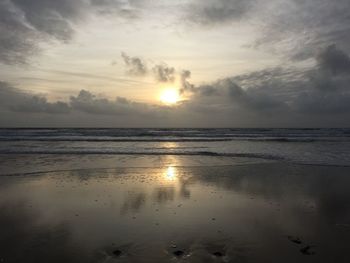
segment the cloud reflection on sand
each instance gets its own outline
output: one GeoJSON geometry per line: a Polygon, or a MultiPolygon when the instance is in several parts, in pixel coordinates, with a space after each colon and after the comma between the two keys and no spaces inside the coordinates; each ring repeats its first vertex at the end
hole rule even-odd
{"type": "Polygon", "coordinates": [[[348,202],[350,198],[348,168],[299,166],[280,164],[267,164],[242,166],[184,167],[178,166],[169,158],[169,165],[158,168],[126,168],[55,172],[33,176],[0,177],[0,205],[3,209],[0,218],[1,234],[10,227],[13,233],[22,233],[11,237],[18,246],[12,245],[11,253],[4,250],[9,242],[9,234],[0,238],[0,255],[7,260],[17,257],[25,258],[27,262],[56,262],[51,258],[61,251],[62,247],[67,247],[65,262],[77,262],[79,258],[86,262],[166,262],[183,259],[189,262],[230,262],[237,261],[260,262],[265,259],[271,262],[306,262],[311,260],[299,252],[302,247],[290,241],[288,235],[297,236],[305,246],[310,245],[317,253],[310,259],[319,262],[330,262],[334,255],[339,255],[336,262],[347,262],[346,246],[350,241],[346,226],[350,219],[348,202]],[[47,232],[47,241],[37,243],[39,232],[47,232]],[[51,252],[38,257],[40,251],[46,249],[51,252]],[[181,258],[174,255],[175,251],[182,251],[181,258]],[[118,257],[112,252],[116,250],[123,251],[118,257]],[[64,237],[64,245],[59,237],[64,237]],[[72,251],[72,245],[77,249],[72,251]]]}

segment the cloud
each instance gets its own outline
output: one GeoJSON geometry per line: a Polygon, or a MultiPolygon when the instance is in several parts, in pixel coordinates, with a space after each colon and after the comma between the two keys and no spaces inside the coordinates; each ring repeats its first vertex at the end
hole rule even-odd
{"type": "Polygon", "coordinates": [[[136,1],[131,0],[127,1],[115,0],[90,0],[92,6],[96,9],[98,14],[116,16],[128,19],[136,19],[140,18],[142,9],[143,6],[140,4],[144,2],[144,0],[136,1]]]}
{"type": "Polygon", "coordinates": [[[82,10],[87,7],[85,1],[81,0],[72,1],[70,0],[61,0],[57,1],[49,0],[37,0],[33,1],[21,0],[11,0],[14,5],[23,15],[26,22],[31,26],[35,28],[38,32],[42,32],[59,40],[66,41],[71,40],[74,30],[72,24],[80,18],[82,14],[82,10]]]}
{"type": "Polygon", "coordinates": [[[43,96],[33,95],[22,91],[12,87],[8,83],[0,82],[0,102],[2,107],[15,112],[28,113],[38,113],[61,114],[70,113],[70,108],[68,104],[64,102],[60,101],[55,102],[51,103],[43,96]]]}
{"type": "Polygon", "coordinates": [[[180,79],[181,83],[180,93],[183,94],[187,92],[195,92],[195,86],[189,82],[189,80],[191,77],[191,71],[189,70],[183,70],[180,75],[180,79]]]}
{"type": "Polygon", "coordinates": [[[252,20],[259,32],[255,44],[252,46],[265,49],[277,54],[286,56],[295,60],[302,60],[315,57],[315,50],[325,48],[332,42],[349,53],[350,33],[350,19],[349,15],[350,9],[350,2],[346,0],[339,0],[335,3],[328,0],[311,0],[307,1],[291,0],[275,0],[271,1],[260,1],[252,20]]]}
{"type": "MultiPolygon", "coordinates": [[[[181,25],[187,20],[203,26],[215,26],[228,25],[233,22],[238,22],[243,26],[251,29],[246,35],[252,35],[255,40],[246,45],[296,60],[304,60],[314,57],[318,49],[323,49],[333,42],[340,49],[350,52],[350,16],[350,2],[346,0],[338,0],[334,3],[328,0],[311,0],[307,1],[293,0],[192,0],[174,4],[165,3],[161,1],[135,0],[124,1],[120,0],[39,0],[32,1],[25,0],[1,0],[0,5],[0,63],[11,64],[21,64],[26,63],[41,51],[42,43],[57,41],[64,43],[71,41],[80,22],[96,14],[102,15],[111,14],[113,18],[134,19],[140,17],[140,14],[152,13],[156,10],[169,13],[171,9],[181,25]],[[183,14],[187,19],[183,20],[183,14]]],[[[145,72],[140,59],[134,65],[130,56],[128,64],[132,64],[130,72],[137,74],[145,72]]],[[[128,60],[126,56],[123,60],[128,60]]]]}
{"type": "Polygon", "coordinates": [[[142,76],[148,73],[146,62],[141,59],[142,58],[136,57],[131,57],[126,54],[127,53],[122,52],[121,56],[122,56],[124,62],[127,67],[127,73],[131,75],[140,76],[142,76]]]}
{"type": "Polygon", "coordinates": [[[194,101],[197,103],[203,103],[203,105],[209,105],[214,104],[220,109],[225,109],[234,112],[236,109],[254,112],[261,114],[265,112],[279,110],[284,110],[287,106],[285,102],[276,97],[276,96],[263,86],[255,86],[252,88],[243,89],[233,78],[224,78],[226,79],[219,80],[211,84],[204,85],[191,89],[194,94],[194,101]]]}
{"type": "Polygon", "coordinates": [[[337,45],[330,45],[321,52],[318,54],[317,59],[319,65],[321,69],[328,71],[332,74],[336,75],[339,74],[349,74],[350,72],[350,58],[344,51],[340,50],[335,46],[337,45]]]}
{"type": "Polygon", "coordinates": [[[146,115],[152,113],[152,106],[142,103],[133,102],[122,97],[118,97],[114,100],[110,100],[105,98],[99,98],[95,95],[90,92],[85,90],[81,90],[77,96],[70,96],[70,104],[72,109],[92,114],[111,115],[131,115],[129,114],[146,115]]]}
{"type": "Polygon", "coordinates": [[[162,118],[168,114],[169,109],[165,107],[132,101],[122,97],[117,97],[114,99],[109,99],[101,95],[97,95],[85,90],[81,90],[76,96],[72,96],[66,101],[61,101],[49,102],[45,96],[37,95],[24,92],[16,88],[5,82],[0,82],[0,126],[8,126],[13,122],[15,126],[19,123],[31,124],[31,120],[39,126],[54,125],[59,124],[75,126],[88,123],[88,126],[97,126],[102,122],[101,126],[112,125],[117,120],[122,120],[125,126],[146,125],[150,121],[154,123],[165,119],[162,118]],[[64,116],[63,120],[60,116],[64,116]]]}
{"type": "Polygon", "coordinates": [[[152,69],[152,71],[154,75],[156,80],[160,82],[174,82],[175,78],[175,74],[176,72],[174,68],[173,67],[169,67],[165,64],[161,64],[154,66],[152,69]]]}
{"type": "Polygon", "coordinates": [[[260,49],[281,56],[298,61],[308,59],[313,57],[317,54],[316,50],[326,48],[331,43],[344,50],[350,52],[349,44],[350,40],[350,2],[347,0],[337,0],[335,3],[329,0],[310,0],[306,1],[294,0],[273,0],[269,1],[261,0],[193,0],[188,2],[184,7],[187,20],[203,26],[214,26],[217,28],[231,24],[236,23],[248,29],[247,35],[253,35],[253,42],[247,43],[247,47],[260,49]]]}
{"type": "Polygon", "coordinates": [[[11,1],[0,1],[0,62],[8,64],[24,63],[26,61],[27,57],[31,56],[37,52],[36,41],[36,37],[38,34],[35,30],[25,23],[23,15],[19,14],[18,11],[11,1]]]}
{"type": "Polygon", "coordinates": [[[193,22],[203,25],[212,25],[230,22],[239,20],[245,16],[251,10],[254,5],[255,0],[198,0],[186,7],[187,11],[187,19],[193,22]]]}
{"type": "Polygon", "coordinates": [[[73,37],[74,31],[74,25],[79,19],[83,17],[84,11],[87,7],[86,1],[82,0],[70,1],[72,0],[37,0],[33,1],[21,0],[1,0],[0,5],[0,62],[7,64],[21,64],[26,63],[29,57],[38,54],[40,43],[44,41],[57,40],[63,42],[67,42],[73,37]]]}
{"type": "Polygon", "coordinates": [[[45,97],[35,96],[31,96],[33,97],[26,97],[23,101],[23,102],[17,105],[15,105],[11,107],[13,111],[27,113],[38,113],[36,112],[45,113],[56,113],[60,114],[65,113],[69,113],[70,109],[67,103],[59,101],[53,103],[49,103],[45,97]]]}
{"type": "Polygon", "coordinates": [[[81,90],[78,95],[72,96],[66,101],[49,102],[44,96],[27,93],[12,87],[9,83],[0,82],[0,107],[1,113],[0,123],[3,127],[9,120],[12,113],[19,113],[27,121],[41,114],[52,116],[52,121],[60,115],[64,115],[68,122],[79,126],[79,122],[98,126],[98,123],[114,126],[115,121],[122,126],[193,126],[243,126],[250,127],[273,126],[287,127],[300,126],[308,127],[323,126],[350,126],[350,72],[348,68],[348,53],[334,46],[329,46],[319,52],[314,59],[316,64],[308,70],[290,66],[277,67],[225,78],[207,84],[195,85],[190,82],[191,72],[187,70],[182,71],[180,75],[182,96],[187,99],[172,107],[162,106],[132,101],[125,98],[118,97],[114,99],[94,94],[86,90],[81,90]]]}
{"type": "Polygon", "coordinates": [[[81,90],[77,96],[71,96],[69,100],[65,102],[61,101],[49,102],[45,96],[42,96],[24,92],[16,88],[5,82],[0,82],[0,107],[9,111],[22,113],[24,114],[35,113],[58,114],[67,114],[76,111],[92,114],[101,115],[141,115],[143,116],[155,113],[159,107],[143,103],[134,102],[122,97],[118,97],[114,100],[108,99],[102,96],[96,95],[86,90],[81,90]]]}
{"type": "Polygon", "coordinates": [[[115,14],[126,19],[132,19],[137,18],[137,9],[141,8],[139,1],[99,0],[37,0],[33,1],[23,0],[0,0],[0,63],[12,65],[29,63],[31,58],[39,54],[42,50],[42,43],[49,43],[53,41],[58,41],[62,43],[67,43],[72,40],[79,25],[93,14],[99,13],[100,15],[115,14]]]}
{"type": "MultiPolygon", "coordinates": [[[[269,115],[278,113],[279,117],[276,116],[276,123],[279,121],[280,117],[286,120],[292,120],[296,118],[309,119],[313,118],[312,116],[324,117],[326,115],[341,119],[350,117],[350,72],[348,69],[348,57],[346,53],[331,46],[321,51],[317,57],[317,64],[314,68],[307,70],[302,70],[295,68],[280,67],[258,71],[247,74],[222,79],[210,84],[197,86],[193,86],[189,89],[182,89],[186,92],[192,94],[190,101],[192,110],[196,110],[208,112],[231,112],[231,114],[252,114],[262,117],[269,115]],[[330,71],[329,75],[324,73],[325,70],[330,71]]],[[[330,120],[325,119],[324,123],[330,120]]]]}
{"type": "Polygon", "coordinates": [[[127,73],[131,75],[138,76],[146,76],[146,75],[154,77],[157,82],[166,83],[173,83],[179,76],[182,85],[185,89],[185,87],[189,88],[190,83],[186,80],[190,78],[191,72],[187,70],[183,71],[179,74],[174,67],[169,66],[163,62],[150,66],[150,71],[146,63],[142,58],[138,57],[132,57],[128,55],[123,51],[121,55],[127,68],[127,73]]]}

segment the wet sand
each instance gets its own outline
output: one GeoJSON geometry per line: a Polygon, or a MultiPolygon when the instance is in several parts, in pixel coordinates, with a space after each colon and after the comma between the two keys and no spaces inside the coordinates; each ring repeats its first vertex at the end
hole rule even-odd
{"type": "Polygon", "coordinates": [[[211,157],[212,162],[193,158],[170,157],[163,159],[144,157],[142,161],[125,161],[123,165],[108,159],[110,167],[100,160],[79,169],[79,159],[66,167],[57,167],[58,160],[24,160],[17,157],[2,163],[0,182],[0,262],[350,262],[350,168],[295,165],[280,162],[250,163],[238,165],[211,157]],[[24,172],[25,167],[30,170],[28,174],[24,172]]]}

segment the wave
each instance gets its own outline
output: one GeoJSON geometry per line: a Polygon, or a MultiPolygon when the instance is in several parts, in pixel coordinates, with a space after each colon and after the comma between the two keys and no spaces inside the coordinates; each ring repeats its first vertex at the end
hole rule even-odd
{"type": "Polygon", "coordinates": [[[204,137],[208,138],[213,137],[245,137],[249,138],[262,137],[267,137],[271,138],[276,137],[290,138],[299,137],[348,137],[350,136],[350,129],[265,129],[240,129],[236,128],[206,129],[157,129],[151,128],[119,129],[109,128],[111,129],[89,128],[76,128],[70,129],[66,128],[54,129],[49,129],[0,129],[0,137],[62,137],[108,137],[112,138],[123,137],[176,137],[204,137]]]}
{"type": "Polygon", "coordinates": [[[287,142],[301,142],[305,143],[320,142],[350,142],[350,137],[316,138],[299,138],[301,137],[293,138],[287,138],[283,137],[279,138],[265,138],[239,137],[231,138],[219,137],[215,138],[211,137],[200,137],[182,138],[184,137],[176,138],[163,137],[149,138],[141,138],[143,137],[135,138],[126,137],[120,138],[98,138],[74,137],[68,138],[64,137],[58,138],[28,137],[0,137],[0,141],[7,142],[20,142],[18,141],[33,142],[37,141],[40,142],[213,142],[236,141],[241,141],[264,142],[287,142]]]}
{"type": "Polygon", "coordinates": [[[27,155],[34,154],[43,155],[47,154],[96,155],[175,155],[256,158],[270,160],[282,160],[289,163],[298,162],[316,164],[345,164],[350,163],[350,129],[0,129],[0,154],[10,154],[27,155]],[[168,142],[174,142],[174,144],[165,144],[168,142]]]}
{"type": "Polygon", "coordinates": [[[160,152],[138,151],[112,151],[90,150],[31,150],[1,150],[0,154],[24,154],[22,155],[31,154],[36,154],[41,155],[39,154],[61,155],[61,154],[66,155],[153,155],[151,156],[158,155],[195,156],[233,157],[248,158],[264,159],[271,160],[284,160],[283,157],[266,154],[244,153],[220,153],[208,151],[188,151],[178,152],[166,151],[160,152]]]}
{"type": "Polygon", "coordinates": [[[76,142],[74,141],[81,142],[200,142],[221,141],[231,141],[233,138],[126,138],[128,137],[122,138],[86,138],[82,137],[78,138],[19,138],[13,137],[11,138],[0,138],[0,141],[28,141],[33,142],[37,141],[46,142],[76,142]]]}
{"type": "Polygon", "coordinates": [[[24,151],[9,150],[5,151],[0,151],[0,155],[4,154],[9,155],[72,155],[70,156],[79,155],[103,155],[118,156],[122,155],[129,156],[155,156],[159,155],[164,156],[166,155],[171,156],[198,156],[219,157],[237,158],[258,159],[268,161],[278,161],[297,165],[320,166],[345,167],[350,167],[349,163],[345,161],[329,162],[331,160],[300,160],[292,159],[285,157],[275,155],[258,153],[220,153],[208,151],[175,152],[164,151],[160,152],[138,151],[130,152],[132,151],[111,151],[89,150],[38,150],[24,151]]]}

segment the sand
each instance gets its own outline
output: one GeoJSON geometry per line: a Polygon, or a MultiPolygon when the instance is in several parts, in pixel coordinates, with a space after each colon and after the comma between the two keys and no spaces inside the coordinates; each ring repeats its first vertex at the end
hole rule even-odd
{"type": "Polygon", "coordinates": [[[249,162],[235,166],[234,160],[228,159],[169,156],[165,157],[128,157],[115,159],[107,157],[90,159],[79,158],[39,156],[28,159],[13,156],[2,160],[0,184],[0,262],[297,262],[350,262],[350,168],[295,165],[276,161],[263,163],[249,162]]]}

